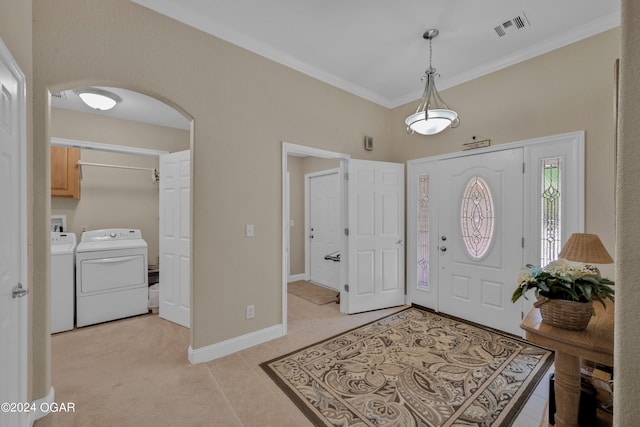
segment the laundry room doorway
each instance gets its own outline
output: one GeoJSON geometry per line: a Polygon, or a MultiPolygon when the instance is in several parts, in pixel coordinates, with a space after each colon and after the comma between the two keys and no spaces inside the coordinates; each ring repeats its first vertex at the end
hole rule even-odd
{"type": "MultiPolygon", "coordinates": [[[[154,285],[149,290],[149,309],[157,313],[159,309],[158,288],[162,289],[162,260],[160,236],[160,223],[167,210],[160,207],[161,155],[182,152],[189,166],[192,138],[191,121],[181,112],[156,98],[137,92],[110,86],[91,86],[57,91],[51,94],[51,116],[50,127],[52,158],[52,189],[51,214],[66,217],[66,232],[75,234],[79,243],[85,231],[120,229],[139,230],[148,247],[148,258],[142,274],[145,285],[154,285]],[[110,110],[95,109],[84,103],[80,95],[86,93],[106,95],[114,100],[115,104],[110,110]],[[61,191],[59,183],[74,182],[76,191],[61,191]]],[[[182,259],[181,285],[187,287],[179,294],[190,296],[190,261],[182,259]]],[[[186,225],[188,231],[179,233],[183,236],[190,236],[191,208],[189,202],[182,210],[183,216],[170,213],[171,218],[180,218],[180,226],[186,225]]],[[[188,327],[190,314],[186,314],[187,322],[176,322],[188,327]]],[[[165,275],[169,278],[176,269],[168,269],[165,275]]],[[[190,182],[190,165],[187,169],[187,182],[190,182]]],[[[167,286],[173,282],[167,278],[167,286]]],[[[191,245],[186,242],[187,252],[191,245]]]]}

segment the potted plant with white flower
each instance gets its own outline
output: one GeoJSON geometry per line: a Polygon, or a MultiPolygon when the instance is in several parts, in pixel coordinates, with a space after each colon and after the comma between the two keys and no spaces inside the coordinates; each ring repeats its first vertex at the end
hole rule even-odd
{"type": "MultiPolygon", "coordinates": [[[[557,327],[574,330],[585,329],[593,313],[593,301],[598,301],[606,308],[606,299],[614,301],[614,281],[601,277],[597,268],[592,265],[560,258],[541,268],[529,264],[520,273],[518,277],[518,285],[512,296],[512,302],[516,302],[521,297],[526,297],[527,292],[533,288],[537,301],[533,304],[540,309],[543,321],[557,327]]],[[[565,252],[564,248],[560,256],[565,252]]],[[[571,243],[571,238],[567,244],[571,243]]]]}

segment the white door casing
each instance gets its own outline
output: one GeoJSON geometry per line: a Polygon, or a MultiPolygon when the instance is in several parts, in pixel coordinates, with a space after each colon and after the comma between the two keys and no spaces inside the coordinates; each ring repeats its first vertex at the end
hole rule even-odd
{"type": "Polygon", "coordinates": [[[338,290],[340,286],[340,263],[335,261],[325,259],[325,256],[340,252],[342,244],[340,233],[340,221],[341,209],[339,171],[336,169],[305,175],[308,219],[307,223],[308,263],[309,280],[316,283],[338,290]]]}
{"type": "Polygon", "coordinates": [[[160,257],[160,271],[159,312],[160,317],[186,327],[190,327],[190,289],[191,285],[190,254],[190,150],[173,153],[160,156],[160,183],[159,187],[160,237],[159,245],[160,257]]]}
{"type": "Polygon", "coordinates": [[[404,164],[379,162],[351,159],[348,164],[348,249],[347,253],[348,271],[347,313],[353,313],[395,306],[404,304],[404,164]]]}
{"type": "MultiPolygon", "coordinates": [[[[0,40],[0,180],[1,184],[0,189],[0,232],[2,236],[0,242],[0,403],[25,403],[27,398],[27,303],[28,295],[24,294],[28,286],[27,282],[26,229],[26,140],[25,77],[2,40],[0,40]],[[22,297],[14,297],[14,290],[19,286],[23,287],[22,297]]],[[[24,411],[7,412],[3,409],[0,413],[0,425],[10,427],[27,425],[28,412],[24,411]]]]}
{"type": "Polygon", "coordinates": [[[520,334],[521,307],[512,303],[511,298],[517,276],[523,261],[523,153],[521,148],[439,161],[440,190],[438,201],[438,245],[439,268],[439,308],[442,312],[514,334],[520,334]],[[463,211],[469,215],[469,220],[461,221],[463,211]],[[465,191],[470,184],[472,189],[464,200],[465,191]],[[465,245],[463,233],[469,236],[465,245]]]}

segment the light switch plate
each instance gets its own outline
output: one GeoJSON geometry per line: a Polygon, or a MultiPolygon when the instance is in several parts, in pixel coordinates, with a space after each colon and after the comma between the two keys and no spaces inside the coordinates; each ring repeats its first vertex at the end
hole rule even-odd
{"type": "Polygon", "coordinates": [[[254,225],[252,224],[247,224],[246,227],[246,237],[253,237],[254,235],[254,225]]]}

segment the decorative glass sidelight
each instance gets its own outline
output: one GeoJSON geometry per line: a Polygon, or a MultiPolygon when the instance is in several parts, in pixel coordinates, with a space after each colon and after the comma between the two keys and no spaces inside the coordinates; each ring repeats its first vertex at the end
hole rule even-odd
{"type": "Polygon", "coordinates": [[[560,158],[550,158],[541,160],[541,168],[542,172],[541,177],[541,225],[540,233],[541,237],[541,265],[544,266],[552,261],[557,260],[561,247],[561,195],[560,191],[561,185],[561,163],[560,158]]]}
{"type": "Polygon", "coordinates": [[[481,176],[475,176],[470,179],[462,196],[460,216],[462,238],[468,254],[473,260],[479,260],[486,254],[490,247],[494,236],[495,208],[493,199],[487,182],[481,176]]]}
{"type": "Polygon", "coordinates": [[[430,285],[429,280],[430,265],[429,260],[429,174],[422,174],[418,176],[418,223],[417,246],[417,288],[423,290],[429,290],[430,285]]]}

